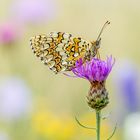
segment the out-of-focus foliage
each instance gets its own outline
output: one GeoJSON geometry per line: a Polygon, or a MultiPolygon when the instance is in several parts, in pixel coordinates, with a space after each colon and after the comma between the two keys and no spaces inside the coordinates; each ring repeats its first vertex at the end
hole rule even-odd
{"type": "Polygon", "coordinates": [[[95,126],[95,117],[94,112],[91,112],[87,105],[85,98],[89,89],[89,83],[82,79],[79,79],[67,77],[62,74],[56,75],[40,62],[33,54],[30,48],[29,43],[30,37],[39,34],[46,34],[52,31],[62,31],[71,33],[75,36],[79,36],[88,40],[95,40],[103,24],[108,20],[112,23],[105,29],[102,35],[102,39],[100,51],[101,57],[104,58],[108,55],[112,54],[115,58],[116,62],[111,74],[113,78],[110,77],[107,81],[107,90],[109,91],[110,103],[103,113],[105,115],[109,114],[109,116],[106,120],[102,120],[102,140],[106,139],[114,129],[116,122],[119,124],[117,130],[112,140],[139,140],[140,127],[138,127],[138,120],[140,109],[140,90],[138,85],[140,84],[140,63],[139,58],[140,47],[140,42],[139,38],[140,34],[140,2],[137,0],[112,1],[112,0],[105,1],[101,0],[44,0],[3,0],[0,4],[0,140],[78,140],[76,139],[85,140],[85,139],[92,140],[95,136],[95,132],[90,130],[86,130],[80,127],[73,118],[77,116],[82,123],[89,126],[95,126]],[[137,129],[135,127],[137,123],[137,129]]]}

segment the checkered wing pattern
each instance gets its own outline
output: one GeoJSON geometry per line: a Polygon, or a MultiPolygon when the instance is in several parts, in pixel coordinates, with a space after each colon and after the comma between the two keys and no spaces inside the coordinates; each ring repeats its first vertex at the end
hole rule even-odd
{"type": "Polygon", "coordinates": [[[62,32],[52,32],[48,35],[38,35],[31,38],[30,43],[34,54],[42,60],[50,69],[56,73],[67,71],[70,71],[73,66],[74,68],[75,64],[76,60],[77,60],[80,58],[84,57],[85,53],[89,50],[92,45],[91,42],[86,41],[83,39],[79,37],[74,37],[70,34],[62,32]]]}

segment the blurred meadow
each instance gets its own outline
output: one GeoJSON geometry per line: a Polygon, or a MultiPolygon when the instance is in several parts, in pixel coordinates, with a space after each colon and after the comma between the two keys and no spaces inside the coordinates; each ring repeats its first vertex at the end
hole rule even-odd
{"type": "Polygon", "coordinates": [[[0,5],[0,140],[90,140],[95,139],[95,131],[84,129],[77,124],[74,118],[76,115],[83,124],[91,126],[95,126],[95,112],[90,110],[86,102],[86,96],[90,86],[87,81],[79,78],[68,77],[62,74],[56,75],[40,62],[40,60],[35,57],[31,50],[29,41],[31,37],[40,34],[47,34],[52,31],[60,31],[69,33],[91,41],[96,39],[104,23],[108,20],[112,23],[105,29],[102,35],[102,39],[100,51],[101,58],[105,59],[107,56],[112,55],[116,61],[110,76],[107,81],[107,89],[109,92],[110,102],[103,112],[104,115],[110,115],[107,119],[102,121],[102,130],[101,139],[106,140],[113,130],[116,123],[118,124],[117,130],[112,140],[140,140],[140,55],[140,0],[105,0],[34,0],[1,0],[0,5]]]}

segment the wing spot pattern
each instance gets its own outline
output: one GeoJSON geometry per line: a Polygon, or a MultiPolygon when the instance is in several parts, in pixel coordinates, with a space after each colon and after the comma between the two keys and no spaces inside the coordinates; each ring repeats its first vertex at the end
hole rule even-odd
{"type": "Polygon", "coordinates": [[[76,60],[77,60],[81,57],[83,57],[87,50],[87,49],[91,47],[91,42],[88,42],[79,37],[79,38],[74,37],[70,34],[62,32],[52,32],[48,35],[38,35],[36,36],[31,38],[30,43],[32,49],[34,54],[42,60],[50,69],[56,73],[65,71],[69,70],[73,67],[74,67],[76,60]]]}

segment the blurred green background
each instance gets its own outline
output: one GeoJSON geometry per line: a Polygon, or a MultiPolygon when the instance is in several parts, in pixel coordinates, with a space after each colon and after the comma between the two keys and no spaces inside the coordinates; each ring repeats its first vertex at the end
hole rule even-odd
{"type": "Polygon", "coordinates": [[[52,31],[60,31],[69,33],[91,41],[96,39],[100,31],[103,24],[108,20],[111,22],[102,35],[102,41],[100,50],[101,58],[105,59],[107,56],[111,55],[115,58],[116,62],[112,72],[107,81],[107,88],[109,92],[110,100],[110,104],[104,109],[103,114],[109,116],[107,119],[102,121],[102,140],[106,140],[113,130],[117,121],[118,124],[117,130],[112,140],[140,140],[140,94],[139,96],[140,75],[140,1],[136,0],[108,0],[104,1],[92,0],[1,0],[0,5],[0,140],[90,140],[95,139],[95,132],[90,130],[86,130],[80,127],[75,121],[74,116],[77,116],[82,123],[91,126],[95,126],[95,113],[88,108],[86,101],[86,97],[90,85],[86,80],[68,77],[62,74],[56,75],[38,60],[31,51],[29,41],[32,36],[40,34],[47,34],[52,31]]]}

